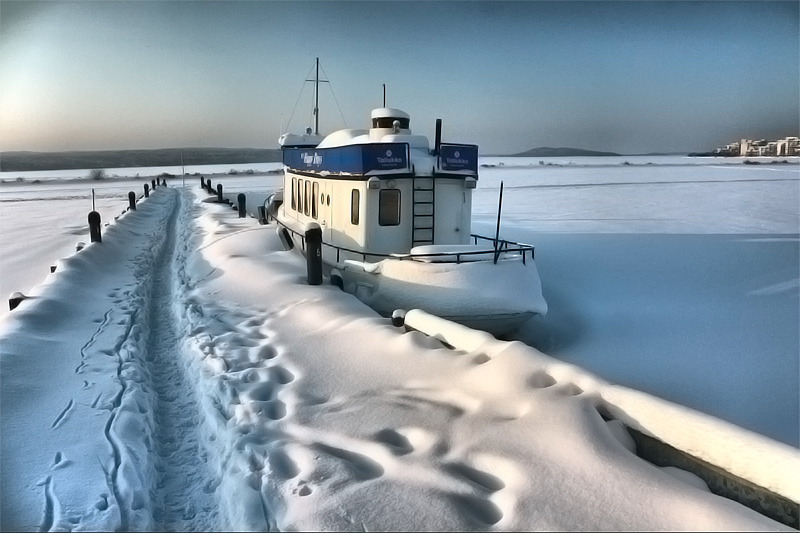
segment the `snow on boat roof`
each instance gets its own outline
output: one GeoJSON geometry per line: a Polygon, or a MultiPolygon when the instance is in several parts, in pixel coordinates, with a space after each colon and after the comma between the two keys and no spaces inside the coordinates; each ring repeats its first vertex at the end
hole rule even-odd
{"type": "Polygon", "coordinates": [[[372,110],[371,115],[371,119],[380,118],[401,118],[410,119],[409,115],[403,111],[395,108],[377,108],[372,110]]]}
{"type": "Polygon", "coordinates": [[[317,146],[317,148],[324,148],[342,146],[352,144],[369,142],[368,131],[361,129],[343,129],[334,132],[325,137],[317,146]]]}

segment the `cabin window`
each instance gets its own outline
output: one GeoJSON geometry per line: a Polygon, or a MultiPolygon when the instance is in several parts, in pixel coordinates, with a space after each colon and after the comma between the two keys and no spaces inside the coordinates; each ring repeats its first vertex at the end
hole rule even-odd
{"type": "Polygon", "coordinates": [[[351,224],[355,225],[359,225],[359,208],[360,194],[358,189],[352,189],[351,196],[351,224]]]}
{"type": "Polygon", "coordinates": [[[382,226],[395,226],[400,224],[400,190],[396,189],[381,189],[379,197],[379,224],[382,226]]]}
{"type": "Polygon", "coordinates": [[[302,192],[304,180],[298,180],[297,197],[297,209],[298,213],[301,213],[303,209],[303,201],[302,203],[303,197],[302,192]]]}
{"type": "Polygon", "coordinates": [[[391,129],[395,120],[399,121],[400,127],[402,129],[409,129],[410,118],[388,117],[381,117],[379,118],[372,118],[373,128],[386,128],[391,129]]]}
{"type": "Polygon", "coordinates": [[[304,191],[305,195],[304,206],[304,213],[307,217],[309,215],[311,200],[310,196],[311,192],[310,182],[305,180],[304,185],[304,191]]]}
{"type": "Polygon", "coordinates": [[[312,194],[313,198],[313,201],[311,209],[313,218],[316,219],[318,218],[318,209],[319,187],[319,182],[313,182],[313,190],[312,194]]]}
{"type": "Polygon", "coordinates": [[[296,192],[297,184],[297,180],[296,178],[292,178],[291,185],[291,207],[293,210],[297,210],[296,192]]]}

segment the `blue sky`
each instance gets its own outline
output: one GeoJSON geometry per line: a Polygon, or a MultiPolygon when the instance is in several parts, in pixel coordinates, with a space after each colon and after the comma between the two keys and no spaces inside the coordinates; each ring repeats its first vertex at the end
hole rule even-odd
{"type": "Polygon", "coordinates": [[[409,112],[413,131],[433,137],[435,118],[443,118],[445,141],[477,143],[483,153],[513,153],[540,146],[568,146],[625,153],[706,150],[744,137],[774,139],[800,131],[800,16],[797,2],[561,1],[536,2],[354,1],[163,1],[19,2],[0,0],[0,151],[23,150],[131,149],[201,146],[275,148],[282,122],[297,132],[310,124],[311,86],[302,87],[318,56],[331,85],[321,87],[321,129],[325,132],[344,127],[367,127],[370,109],[383,105],[383,83],[387,85],[387,104],[409,112]]]}

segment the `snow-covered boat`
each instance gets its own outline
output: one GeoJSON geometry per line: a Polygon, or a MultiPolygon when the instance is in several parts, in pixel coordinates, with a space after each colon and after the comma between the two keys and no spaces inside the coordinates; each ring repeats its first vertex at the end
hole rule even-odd
{"type": "Polygon", "coordinates": [[[471,204],[478,177],[478,149],[476,145],[441,143],[441,120],[436,121],[436,139],[432,148],[426,136],[411,134],[409,115],[400,110],[384,107],[371,111],[372,126],[369,130],[343,129],[324,137],[308,129],[304,135],[284,134],[278,139],[283,152],[284,188],[268,200],[267,211],[277,222],[285,244],[306,253],[306,231],[319,226],[322,236],[321,254],[323,266],[331,281],[388,317],[395,310],[415,308],[497,334],[505,333],[530,318],[547,311],[531,245],[471,234],[471,204]]]}

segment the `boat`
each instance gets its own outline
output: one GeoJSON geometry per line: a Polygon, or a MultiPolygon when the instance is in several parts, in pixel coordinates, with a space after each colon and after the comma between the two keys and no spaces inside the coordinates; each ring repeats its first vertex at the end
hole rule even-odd
{"type": "Polygon", "coordinates": [[[441,139],[442,120],[437,119],[433,147],[426,136],[411,133],[410,115],[396,108],[383,107],[372,110],[370,129],[342,129],[323,137],[318,130],[318,103],[314,103],[315,129],[308,128],[302,135],[283,133],[279,140],[283,162],[283,189],[269,197],[264,208],[274,221],[285,247],[309,253],[308,231],[316,231],[322,238],[314,253],[321,255],[322,268],[330,281],[387,317],[399,309],[421,309],[431,314],[498,335],[506,333],[536,315],[545,315],[547,308],[531,245],[499,239],[499,232],[493,237],[471,233],[472,194],[478,181],[478,146],[471,144],[444,143],[441,139]]]}

